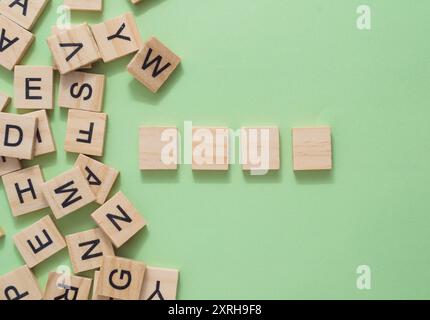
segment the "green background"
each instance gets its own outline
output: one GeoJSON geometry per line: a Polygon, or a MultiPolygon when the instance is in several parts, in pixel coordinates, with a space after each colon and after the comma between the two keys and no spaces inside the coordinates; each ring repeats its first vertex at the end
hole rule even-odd
{"type": "MultiPolygon", "coordinates": [[[[133,10],[143,39],[154,35],[183,59],[181,65],[158,94],[152,94],[125,71],[132,55],[108,64],[98,63],[93,70],[107,75],[104,110],[109,116],[104,162],[122,171],[114,191],[121,189],[148,220],[148,227],[117,251],[118,255],[144,261],[149,265],[180,269],[179,299],[230,298],[248,299],[333,298],[361,299],[370,298],[430,298],[429,202],[430,124],[430,41],[429,0],[368,1],[372,11],[372,31],[361,31],[356,28],[357,8],[364,1],[346,0],[146,0],[138,6],[131,5],[128,0],[105,0],[103,13],[72,13],[72,22],[99,22],[133,10]],[[182,133],[184,120],[197,125],[224,125],[234,129],[254,125],[278,125],[281,133],[281,170],[265,176],[248,176],[236,164],[226,173],[192,172],[190,165],[182,165],[178,171],[141,173],[138,168],[138,127],[143,124],[178,126],[182,133]],[[290,130],[293,126],[331,125],[333,133],[334,169],[329,172],[294,173],[292,169],[290,130]],[[364,263],[372,269],[372,289],[363,291],[356,289],[356,267],[364,263]]],[[[0,241],[0,275],[24,264],[11,239],[14,234],[47,214],[49,210],[16,218],[12,217],[3,188],[0,183],[0,223],[7,231],[7,237],[0,241]]],[[[72,167],[77,155],[63,152],[67,110],[56,107],[50,116],[58,152],[38,158],[23,165],[41,164],[47,180],[72,167]]],[[[57,19],[56,9],[63,1],[53,0],[34,28],[37,40],[23,60],[23,64],[50,65],[50,54],[45,41],[57,19]]],[[[89,215],[97,206],[91,205],[57,222],[64,235],[95,227],[89,215]]],[[[34,269],[43,287],[49,272],[70,261],[66,249],[34,269]]],[[[0,90],[12,95],[13,73],[0,69],[0,90]]],[[[8,111],[17,112],[12,104],[8,111]]]]}

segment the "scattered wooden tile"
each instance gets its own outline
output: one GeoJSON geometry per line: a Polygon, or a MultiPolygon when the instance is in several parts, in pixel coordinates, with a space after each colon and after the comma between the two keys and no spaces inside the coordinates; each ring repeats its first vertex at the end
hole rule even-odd
{"type": "Polygon", "coordinates": [[[192,132],[192,170],[228,170],[229,166],[229,129],[227,128],[193,127],[192,132]]]}
{"type": "Polygon", "coordinates": [[[117,257],[108,257],[103,257],[103,261],[99,276],[98,283],[96,290],[96,294],[101,296],[110,297],[123,300],[138,300],[140,295],[146,267],[144,263],[117,257]]]}
{"type": "Polygon", "coordinates": [[[100,59],[100,55],[97,46],[90,29],[87,24],[81,24],[70,29],[59,33],[59,34],[50,36],[47,41],[55,62],[60,73],[63,74],[76,70],[100,59]]]}
{"type": "Polygon", "coordinates": [[[48,276],[48,280],[46,285],[45,292],[43,298],[45,300],[66,300],[70,301],[79,300],[88,300],[90,292],[92,281],[91,279],[77,276],[73,275],[68,275],[63,273],[51,272],[48,276]]]}
{"type": "Polygon", "coordinates": [[[84,155],[80,154],[75,164],[76,167],[79,167],[82,173],[86,178],[89,184],[91,189],[96,197],[96,202],[99,204],[103,204],[106,200],[113,185],[118,176],[119,171],[91,158],[84,155]]]}
{"type": "Polygon", "coordinates": [[[42,209],[47,208],[48,205],[42,192],[42,187],[44,180],[42,172],[39,165],[35,165],[35,166],[10,173],[2,177],[3,183],[12,213],[16,217],[42,209]]]}
{"type": "Polygon", "coordinates": [[[33,158],[33,154],[37,124],[37,119],[33,117],[28,117],[24,115],[20,115],[7,113],[0,113],[0,155],[7,157],[30,160],[33,158]]]}
{"type": "Polygon", "coordinates": [[[102,23],[91,26],[92,31],[99,48],[100,53],[104,62],[109,62],[120,58],[129,54],[137,51],[143,47],[143,43],[140,36],[138,28],[132,13],[127,13],[120,16],[102,23]]]}
{"type": "Polygon", "coordinates": [[[151,91],[155,94],[159,89],[165,82],[180,63],[180,58],[177,56],[159,41],[154,36],[145,43],[143,47],[135,56],[129,64],[127,68],[130,74],[131,74],[151,91]]]}
{"type": "Polygon", "coordinates": [[[177,169],[178,159],[178,132],[176,127],[140,127],[140,170],[173,170],[177,169]]]}
{"type": "Polygon", "coordinates": [[[21,164],[19,159],[0,156],[0,177],[7,174],[21,169],[21,164]]]}
{"type": "Polygon", "coordinates": [[[53,137],[48,118],[46,110],[40,110],[25,114],[26,116],[35,117],[37,120],[37,127],[35,137],[34,156],[38,156],[50,153],[56,151],[55,143],[53,137]]]}
{"type": "Polygon", "coordinates": [[[107,118],[107,114],[103,113],[99,113],[69,109],[68,118],[65,143],[64,147],[65,151],[75,153],[80,153],[88,155],[103,156],[105,133],[107,118]]]}
{"type": "Polygon", "coordinates": [[[100,74],[96,74],[81,72],[72,72],[65,75],[61,75],[60,78],[59,100],[58,102],[59,106],[66,108],[76,109],[99,112],[102,111],[105,84],[105,76],[100,74]]]}
{"type": "Polygon", "coordinates": [[[170,269],[151,267],[147,266],[143,280],[142,289],[140,295],[140,300],[176,300],[176,296],[179,276],[179,271],[174,269],[170,269]]]}
{"type": "Polygon", "coordinates": [[[5,94],[1,92],[0,93],[0,112],[2,112],[8,105],[10,101],[10,97],[5,94]]]}
{"type": "Polygon", "coordinates": [[[103,256],[114,256],[115,254],[111,243],[109,239],[99,228],[89,230],[69,235],[65,237],[74,273],[78,273],[94,269],[100,268],[102,263],[103,256]]]}
{"type": "Polygon", "coordinates": [[[20,66],[15,66],[14,73],[14,104],[17,109],[53,109],[53,68],[50,66],[20,66]]]}
{"type": "Polygon", "coordinates": [[[245,170],[257,171],[278,170],[280,169],[280,158],[279,131],[277,127],[249,127],[241,129],[241,151],[242,169],[245,170]]]}
{"type": "Polygon", "coordinates": [[[26,30],[2,15],[0,15],[0,65],[9,70],[11,70],[20,62],[27,50],[31,45],[34,40],[34,37],[32,33],[26,30]]]}
{"type": "Polygon", "coordinates": [[[328,127],[323,127],[319,128],[292,128],[293,150],[293,162],[294,170],[298,171],[303,170],[327,170],[332,169],[332,157],[331,134],[331,129],[328,127]]]}
{"type": "Polygon", "coordinates": [[[0,300],[42,300],[42,292],[40,288],[36,278],[29,268],[25,265],[0,277],[0,300]]]}
{"type": "Polygon", "coordinates": [[[21,26],[22,27],[30,31],[34,25],[41,14],[45,8],[49,0],[30,0],[32,1],[24,0],[0,0],[0,10],[1,14],[5,16],[21,26]]]}
{"type": "Polygon", "coordinates": [[[146,223],[144,219],[125,196],[122,192],[118,192],[102,206],[91,215],[100,228],[105,232],[117,249],[126,242],[140,230],[144,227],[146,223]]]}
{"type": "Polygon", "coordinates": [[[43,184],[42,188],[44,196],[50,207],[55,217],[59,219],[81,208],[94,201],[95,197],[91,190],[87,181],[81,172],[79,168],[73,168],[69,170],[51,180],[43,184]]]}
{"type": "Polygon", "coordinates": [[[103,1],[101,0],[64,0],[64,5],[68,6],[71,10],[84,11],[102,11],[103,9],[103,1]]]}
{"type": "Polygon", "coordinates": [[[20,232],[14,236],[14,241],[16,246],[29,268],[32,268],[61,250],[67,246],[61,234],[50,217],[49,215],[44,217],[29,227],[20,232]]]}
{"type": "Polygon", "coordinates": [[[100,271],[96,271],[94,272],[93,285],[92,296],[92,300],[120,300],[100,295],[97,294],[96,290],[98,286],[98,283],[100,275],[100,271]]]}

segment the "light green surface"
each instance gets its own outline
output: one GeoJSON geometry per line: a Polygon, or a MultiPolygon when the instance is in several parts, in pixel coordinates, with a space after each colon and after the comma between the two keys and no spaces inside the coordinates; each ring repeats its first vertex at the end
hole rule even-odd
{"type": "MultiPolygon", "coordinates": [[[[161,92],[153,96],[124,70],[132,56],[108,64],[98,63],[94,71],[108,75],[104,109],[109,115],[107,141],[103,161],[122,171],[115,190],[121,189],[149,221],[149,227],[118,251],[119,255],[145,261],[149,265],[180,268],[179,299],[198,298],[430,298],[430,204],[429,200],[430,162],[430,57],[429,24],[430,2],[426,0],[372,1],[372,31],[359,31],[356,27],[356,8],[363,2],[350,0],[215,0],[145,0],[140,6],[132,6],[128,0],[106,0],[103,13],[73,13],[73,22],[98,22],[131,10],[135,13],[143,39],[155,35],[182,58],[182,64],[161,92]],[[184,120],[199,125],[224,125],[237,129],[244,125],[278,125],[281,131],[282,170],[263,177],[250,177],[242,172],[239,165],[233,165],[228,173],[193,173],[187,164],[175,172],[142,174],[138,169],[138,127],[143,124],[176,125],[182,130],[184,120]],[[334,168],[332,172],[294,174],[292,170],[290,127],[321,125],[332,126],[334,142],[334,168]],[[357,291],[355,269],[362,264],[370,265],[372,272],[372,290],[357,291]]],[[[3,189],[0,184],[0,223],[7,231],[7,238],[0,241],[0,275],[23,264],[12,240],[12,235],[47,214],[48,210],[16,219],[12,218],[3,189]]],[[[50,179],[73,165],[76,155],[63,152],[67,112],[57,107],[51,115],[58,152],[24,164],[41,163],[46,178],[50,179]]],[[[53,0],[35,28],[37,40],[24,59],[25,64],[50,64],[50,54],[45,42],[56,19],[56,8],[63,1],[53,0]]],[[[58,221],[64,235],[94,227],[89,214],[97,207],[93,205],[58,221]]],[[[62,264],[70,264],[66,250],[36,267],[35,272],[44,286],[48,272],[62,264]]],[[[1,69],[0,89],[12,94],[12,73],[1,69]]]]}

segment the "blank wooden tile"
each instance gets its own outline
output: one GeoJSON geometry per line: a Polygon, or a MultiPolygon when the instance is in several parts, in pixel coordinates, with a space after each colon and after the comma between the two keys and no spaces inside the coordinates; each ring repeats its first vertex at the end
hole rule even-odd
{"type": "Polygon", "coordinates": [[[192,132],[192,170],[228,170],[229,166],[229,128],[223,128],[193,127],[192,132]]]}
{"type": "Polygon", "coordinates": [[[121,246],[140,230],[144,227],[146,223],[144,219],[122,192],[118,192],[102,206],[91,215],[100,228],[105,232],[117,249],[121,246]]]}
{"type": "Polygon", "coordinates": [[[47,41],[55,62],[60,73],[63,74],[76,70],[100,59],[100,55],[95,41],[88,25],[86,24],[81,24],[58,34],[50,36],[47,41]]]}
{"type": "Polygon", "coordinates": [[[49,215],[44,217],[29,227],[20,232],[14,236],[14,241],[17,248],[29,268],[32,268],[66,247],[66,243],[49,215]]]}
{"type": "Polygon", "coordinates": [[[140,170],[172,170],[177,169],[178,159],[178,132],[176,127],[141,127],[139,136],[140,140],[140,170]]]}
{"type": "Polygon", "coordinates": [[[9,70],[11,70],[19,63],[34,40],[34,37],[32,33],[26,30],[2,15],[0,15],[0,65],[9,70]]]}
{"type": "Polygon", "coordinates": [[[94,201],[95,197],[91,190],[87,181],[81,172],[79,168],[73,168],[45,183],[42,187],[43,193],[55,217],[59,219],[81,208],[94,201]]]}
{"type": "Polygon", "coordinates": [[[107,121],[107,114],[103,113],[98,113],[86,111],[74,110],[70,109],[68,113],[68,118],[65,143],[64,146],[64,150],[68,152],[80,153],[88,155],[101,156],[103,155],[104,146],[105,132],[107,121]]]}
{"type": "Polygon", "coordinates": [[[100,271],[96,293],[101,296],[110,297],[123,300],[138,300],[140,295],[146,267],[144,263],[117,257],[104,257],[102,266],[100,271]]]}
{"type": "Polygon", "coordinates": [[[21,169],[21,164],[19,159],[6,157],[0,156],[0,177],[7,174],[21,169]]]}
{"type": "Polygon", "coordinates": [[[42,172],[38,164],[35,166],[13,172],[3,176],[2,179],[12,213],[16,217],[42,209],[47,208],[48,205],[42,192],[42,187],[44,180],[42,172]]]}
{"type": "Polygon", "coordinates": [[[275,127],[265,127],[251,128],[241,128],[241,153],[242,169],[247,170],[256,171],[279,170],[280,166],[280,160],[279,130],[275,127]]]}
{"type": "Polygon", "coordinates": [[[64,5],[68,6],[71,10],[84,11],[102,11],[103,9],[103,1],[101,0],[64,0],[64,5]]]}
{"type": "Polygon", "coordinates": [[[20,115],[7,113],[0,113],[0,155],[7,157],[30,160],[33,158],[33,153],[35,142],[35,137],[37,125],[37,119],[33,117],[28,117],[24,115],[20,115]]]}
{"type": "Polygon", "coordinates": [[[61,107],[91,111],[99,112],[102,110],[105,84],[105,77],[104,75],[81,72],[72,72],[65,75],[60,75],[59,99],[58,103],[61,107]]]}
{"type": "Polygon", "coordinates": [[[17,109],[53,109],[53,68],[50,66],[20,66],[15,66],[14,73],[14,104],[17,109]]]}
{"type": "Polygon", "coordinates": [[[292,128],[293,150],[293,156],[294,170],[298,171],[303,170],[327,170],[332,168],[332,158],[331,135],[331,129],[328,127],[323,127],[319,128],[292,128]]]}
{"type": "Polygon", "coordinates": [[[142,288],[140,296],[140,300],[176,300],[177,287],[178,285],[179,271],[174,269],[170,269],[151,267],[147,266],[144,277],[143,282],[142,288]]]}
{"type": "Polygon", "coordinates": [[[143,47],[135,56],[129,64],[127,68],[130,74],[131,74],[151,91],[155,94],[159,89],[165,82],[180,63],[180,58],[177,56],[164,45],[154,37],[152,37],[145,43],[143,47]]]}
{"type": "Polygon", "coordinates": [[[88,300],[91,288],[92,281],[91,279],[73,275],[67,275],[62,273],[52,272],[48,274],[48,280],[46,285],[45,292],[43,298],[45,300],[66,300],[70,301],[79,300],[88,300]]]}
{"type": "Polygon", "coordinates": [[[99,204],[103,204],[106,200],[113,185],[118,176],[119,171],[91,158],[84,155],[80,154],[75,164],[76,167],[80,168],[81,172],[86,178],[89,184],[91,189],[96,197],[96,202],[99,204]]]}
{"type": "Polygon", "coordinates": [[[24,265],[0,277],[0,300],[42,300],[42,292],[40,288],[36,278],[29,268],[25,265],[24,265]]]}
{"type": "Polygon", "coordinates": [[[104,62],[109,62],[120,58],[129,54],[137,51],[143,47],[143,45],[135,19],[132,13],[127,13],[120,16],[102,23],[91,26],[92,31],[99,48],[100,53],[104,62]]]}
{"type": "Polygon", "coordinates": [[[5,94],[1,92],[0,93],[0,112],[2,112],[8,105],[10,101],[10,97],[5,94]]]}
{"type": "Polygon", "coordinates": [[[5,16],[21,26],[27,30],[31,30],[34,25],[41,14],[45,8],[49,0],[30,0],[32,1],[24,0],[0,0],[0,10],[1,14],[5,16]]]}
{"type": "Polygon", "coordinates": [[[100,275],[100,271],[96,271],[94,272],[93,285],[92,296],[92,300],[119,300],[121,299],[116,299],[100,295],[97,294],[97,291],[98,283],[100,275]]]}
{"type": "Polygon", "coordinates": [[[66,236],[66,241],[74,273],[78,273],[94,269],[101,267],[103,256],[113,256],[115,255],[112,244],[107,236],[98,228],[97,228],[73,234],[66,236]]]}
{"type": "Polygon", "coordinates": [[[28,113],[25,116],[34,117],[37,119],[37,127],[35,137],[34,156],[38,156],[50,153],[56,151],[55,143],[53,137],[48,117],[46,110],[39,110],[39,111],[28,113]]]}

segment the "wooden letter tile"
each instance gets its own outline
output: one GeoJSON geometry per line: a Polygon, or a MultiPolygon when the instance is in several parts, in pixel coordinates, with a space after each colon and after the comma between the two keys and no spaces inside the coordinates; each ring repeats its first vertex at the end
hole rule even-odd
{"type": "Polygon", "coordinates": [[[46,216],[14,236],[14,241],[16,246],[29,268],[32,268],[61,250],[66,247],[65,241],[52,220],[49,216],[46,216]]]}
{"type": "Polygon", "coordinates": [[[148,266],[146,269],[141,292],[140,296],[140,300],[176,300],[177,286],[178,284],[179,270],[150,267],[148,266]]]}
{"type": "Polygon", "coordinates": [[[70,109],[68,114],[68,118],[65,143],[64,148],[66,152],[80,153],[88,155],[103,156],[105,133],[107,118],[107,114],[103,113],[98,113],[86,111],[74,110],[70,109]]]}
{"type": "Polygon", "coordinates": [[[7,174],[21,169],[21,164],[19,159],[0,156],[0,177],[1,177],[7,174]]]}
{"type": "Polygon", "coordinates": [[[107,236],[98,228],[73,234],[66,236],[66,241],[74,272],[78,273],[94,269],[101,267],[103,256],[115,256],[114,251],[111,243],[107,236]]]}
{"type": "Polygon", "coordinates": [[[28,267],[25,265],[21,267],[0,277],[0,300],[42,300],[42,293],[36,278],[28,267]]]}
{"type": "Polygon", "coordinates": [[[129,54],[137,51],[143,47],[143,43],[140,36],[134,17],[130,12],[102,23],[94,25],[91,28],[99,48],[100,53],[104,62],[109,62],[117,59],[129,54]]]}
{"type": "Polygon", "coordinates": [[[7,157],[30,160],[33,158],[33,153],[35,142],[35,137],[37,125],[37,119],[33,117],[28,117],[24,115],[20,115],[7,113],[0,113],[0,155],[7,157]]]}
{"type": "Polygon", "coordinates": [[[216,128],[194,127],[192,130],[192,144],[193,148],[192,153],[192,170],[228,170],[229,166],[229,128],[216,128]]]}
{"type": "Polygon", "coordinates": [[[172,170],[177,169],[178,157],[178,132],[176,127],[140,127],[140,170],[172,170]]]}
{"type": "Polygon", "coordinates": [[[53,68],[50,66],[16,66],[14,70],[14,88],[15,92],[14,99],[14,104],[17,109],[53,109],[53,68]]]}
{"type": "Polygon", "coordinates": [[[180,63],[180,58],[177,56],[154,37],[145,43],[143,48],[137,53],[127,67],[130,74],[131,74],[141,83],[154,93],[158,91],[163,84],[180,63]]]}
{"type": "Polygon", "coordinates": [[[0,112],[2,112],[8,105],[10,101],[10,97],[5,94],[1,92],[0,93],[0,112]]]}
{"type": "Polygon", "coordinates": [[[34,39],[33,34],[11,21],[7,18],[1,15],[0,16],[0,65],[9,70],[13,69],[15,65],[19,63],[23,57],[25,53],[32,43],[34,39]]]}
{"type": "Polygon", "coordinates": [[[258,171],[279,170],[280,166],[279,143],[279,130],[275,127],[268,127],[262,128],[241,128],[241,151],[242,169],[245,170],[258,171]]]}
{"type": "Polygon", "coordinates": [[[31,31],[31,29],[43,11],[49,0],[0,0],[0,13],[26,29],[31,31]]]}
{"type": "Polygon", "coordinates": [[[64,5],[68,6],[71,10],[88,11],[102,11],[103,7],[103,1],[101,0],[64,0],[64,5]]]}
{"type": "Polygon", "coordinates": [[[146,222],[143,218],[130,202],[123,194],[122,192],[119,192],[115,195],[102,206],[94,212],[91,216],[99,226],[107,235],[115,246],[117,249],[126,242],[141,229],[145,226],[146,222]]]}
{"type": "Polygon", "coordinates": [[[86,178],[89,184],[91,189],[96,197],[96,202],[99,204],[103,204],[106,200],[111,189],[114,183],[118,176],[119,172],[115,169],[108,166],[100,162],[81,154],[80,154],[75,164],[76,167],[80,168],[81,172],[86,178]]]}
{"type": "Polygon", "coordinates": [[[35,156],[51,153],[56,151],[56,149],[53,137],[48,118],[46,110],[39,110],[31,113],[27,113],[26,116],[35,117],[37,120],[37,127],[35,136],[34,155],[35,156]]]}
{"type": "Polygon", "coordinates": [[[80,300],[88,300],[91,287],[92,281],[91,279],[62,273],[51,272],[48,276],[48,280],[46,285],[45,292],[43,298],[45,300],[65,300],[69,301],[80,300]]]}
{"type": "Polygon", "coordinates": [[[77,210],[94,201],[95,197],[92,192],[87,181],[81,172],[79,168],[74,168],[43,184],[42,189],[46,200],[51,208],[55,217],[59,219],[77,210]]]}
{"type": "Polygon", "coordinates": [[[119,299],[115,299],[113,298],[100,295],[97,294],[98,280],[99,282],[100,275],[100,271],[96,271],[94,272],[93,287],[92,296],[92,300],[121,300],[119,299]]]}
{"type": "Polygon", "coordinates": [[[146,267],[144,263],[117,257],[104,257],[102,266],[100,271],[96,293],[98,295],[124,300],[138,300],[140,295],[146,267]]]}
{"type": "Polygon", "coordinates": [[[105,77],[104,75],[81,72],[72,72],[65,75],[61,75],[60,80],[59,105],[66,108],[77,109],[99,112],[102,110],[105,82],[105,77]]]}
{"type": "Polygon", "coordinates": [[[332,168],[332,157],[331,134],[331,129],[328,127],[323,127],[319,128],[292,128],[293,144],[293,154],[294,170],[298,171],[303,170],[328,170],[332,168]]]}
{"type": "Polygon", "coordinates": [[[95,41],[88,25],[86,24],[82,24],[49,37],[47,41],[50,49],[54,58],[55,63],[61,74],[65,74],[71,71],[73,71],[96,61],[100,59],[100,55],[95,41]]]}
{"type": "Polygon", "coordinates": [[[42,172],[38,164],[32,167],[20,170],[6,175],[2,177],[4,186],[12,213],[15,217],[49,207],[42,192],[42,186],[44,182],[42,172]]]}

